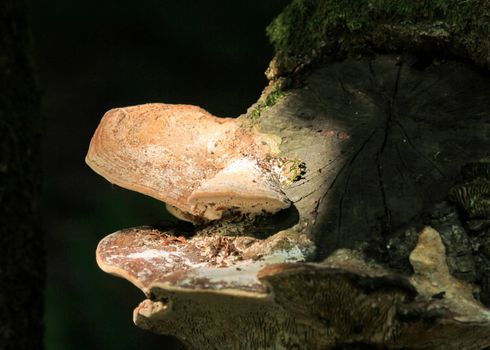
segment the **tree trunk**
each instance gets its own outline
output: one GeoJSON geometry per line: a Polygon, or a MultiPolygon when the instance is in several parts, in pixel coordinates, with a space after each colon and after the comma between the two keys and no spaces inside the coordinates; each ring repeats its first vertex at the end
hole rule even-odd
{"type": "Polygon", "coordinates": [[[277,160],[282,168],[284,192],[294,205],[274,216],[245,224],[233,218],[188,231],[182,228],[139,228],[120,231],[103,239],[98,248],[98,264],[107,272],[129,279],[149,296],[135,311],[136,325],[160,333],[177,335],[192,348],[275,348],[324,349],[358,348],[481,349],[489,345],[490,311],[479,302],[490,303],[490,163],[488,159],[490,135],[490,82],[486,69],[489,65],[488,29],[483,24],[490,8],[475,1],[472,5],[414,4],[410,1],[355,4],[351,2],[294,0],[267,30],[277,50],[268,72],[270,83],[260,100],[239,120],[245,129],[272,135],[278,142],[277,160]]]}
{"type": "Polygon", "coordinates": [[[45,271],[43,238],[40,228],[38,201],[40,186],[40,110],[39,93],[35,83],[25,5],[24,1],[8,0],[1,2],[0,8],[0,112],[0,245],[3,250],[0,258],[0,349],[43,349],[43,313],[44,303],[43,292],[45,271]]]}

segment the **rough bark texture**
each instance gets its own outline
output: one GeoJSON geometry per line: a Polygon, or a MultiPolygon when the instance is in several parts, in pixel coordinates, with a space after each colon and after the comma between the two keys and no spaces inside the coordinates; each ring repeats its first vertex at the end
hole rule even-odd
{"type": "Polygon", "coordinates": [[[36,87],[31,59],[30,44],[26,14],[26,7],[24,1],[9,0],[0,2],[0,189],[0,245],[3,249],[0,260],[0,349],[43,349],[43,320],[44,254],[43,241],[40,226],[37,201],[40,179],[39,139],[40,131],[39,93],[36,87]]]}

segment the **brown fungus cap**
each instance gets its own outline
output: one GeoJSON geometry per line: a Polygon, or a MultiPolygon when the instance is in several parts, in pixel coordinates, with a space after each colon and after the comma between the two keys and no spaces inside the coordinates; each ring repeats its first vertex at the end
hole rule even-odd
{"type": "Polygon", "coordinates": [[[244,295],[261,298],[267,295],[266,287],[257,279],[257,273],[269,264],[299,261],[303,261],[307,253],[306,248],[300,249],[298,245],[283,237],[271,237],[265,241],[249,237],[197,236],[187,239],[179,235],[178,229],[160,229],[149,227],[137,227],[119,231],[107,236],[99,243],[96,253],[97,263],[103,271],[128,280],[148,295],[152,286],[158,285],[169,290],[206,291],[210,293],[233,295],[244,295]],[[289,250],[277,249],[288,242],[289,250]]]}
{"type": "Polygon", "coordinates": [[[275,175],[270,171],[275,143],[265,135],[241,126],[239,121],[229,118],[217,118],[199,107],[187,105],[146,104],[131,107],[112,109],[104,115],[91,141],[86,161],[91,168],[112,183],[150,196],[165,202],[172,213],[179,213],[178,217],[191,221],[220,219],[225,211],[236,211],[248,214],[274,213],[289,206],[290,202],[281,190],[275,175]]]}

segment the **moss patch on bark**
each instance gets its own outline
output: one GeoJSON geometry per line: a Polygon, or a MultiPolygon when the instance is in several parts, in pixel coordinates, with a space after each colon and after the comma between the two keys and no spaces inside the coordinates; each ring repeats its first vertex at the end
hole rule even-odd
{"type": "Polygon", "coordinates": [[[452,0],[419,1],[405,0],[372,0],[368,1],[352,0],[293,0],[271,24],[267,29],[268,36],[275,49],[276,56],[268,72],[269,79],[290,74],[323,57],[339,59],[349,55],[376,51],[391,52],[401,52],[406,51],[428,53],[438,52],[464,58],[486,68],[490,68],[490,2],[479,0],[458,1],[452,0]]]}

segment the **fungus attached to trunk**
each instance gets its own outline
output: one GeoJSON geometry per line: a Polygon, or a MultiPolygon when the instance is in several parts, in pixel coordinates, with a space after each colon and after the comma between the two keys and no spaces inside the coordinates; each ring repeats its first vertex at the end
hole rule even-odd
{"type": "Polygon", "coordinates": [[[188,201],[193,205],[193,209],[203,214],[204,217],[211,220],[220,218],[223,210],[227,210],[233,208],[241,212],[257,215],[263,212],[274,213],[289,206],[289,202],[282,192],[278,191],[278,185],[271,173],[265,171],[251,158],[242,158],[232,162],[219,172],[213,177],[206,181],[189,196],[188,201]]]}
{"type": "Polygon", "coordinates": [[[225,212],[232,211],[254,215],[265,213],[274,213],[289,206],[290,202],[280,189],[279,174],[273,173],[275,143],[273,139],[243,126],[236,119],[215,117],[199,107],[187,105],[147,104],[132,107],[112,109],[104,115],[92,139],[86,159],[89,166],[112,183],[148,195],[165,202],[170,212],[181,219],[192,221],[220,219],[225,212]]]}
{"type": "Polygon", "coordinates": [[[154,104],[116,109],[107,113],[93,138],[87,158],[90,167],[113,183],[161,199],[175,216],[193,222],[216,220],[233,211],[254,215],[276,212],[294,202],[294,208],[266,220],[254,220],[253,232],[247,220],[223,220],[196,227],[191,236],[177,228],[141,227],[121,230],[104,238],[97,247],[97,261],[102,270],[129,280],[148,296],[134,311],[135,325],[154,332],[175,335],[191,349],[336,349],[347,348],[480,350],[490,346],[490,297],[489,164],[487,156],[490,131],[490,80],[465,62],[448,60],[445,53],[460,55],[487,67],[487,45],[475,45],[489,35],[459,24],[460,20],[480,23],[490,11],[469,12],[458,6],[453,12],[438,6],[391,6],[352,6],[332,1],[293,1],[268,30],[277,52],[269,70],[270,83],[259,100],[242,119],[219,119],[194,106],[154,104]],[[463,170],[462,182],[455,185],[448,196],[458,206],[473,233],[467,235],[456,211],[442,203],[461,164],[471,161],[463,170]],[[280,154],[273,138],[260,133],[258,129],[281,139],[280,154]],[[472,31],[470,41],[462,32],[463,27],[472,31]],[[290,184],[282,193],[279,178],[290,184]],[[418,232],[421,223],[433,225],[418,232]],[[281,166],[290,170],[277,174],[281,166]],[[386,51],[405,54],[379,54],[386,51]],[[418,22],[421,11],[427,14],[418,22]]]}
{"type": "Polygon", "coordinates": [[[212,349],[218,344],[224,349],[258,348],[263,349],[334,349],[337,345],[356,343],[386,349],[458,349],[479,350],[490,345],[490,311],[474,299],[469,285],[452,277],[446,263],[444,246],[438,232],[428,226],[420,233],[417,245],[409,257],[415,273],[411,276],[403,276],[364,259],[361,253],[346,249],[338,250],[322,263],[302,262],[304,257],[299,249],[279,252],[263,257],[248,258],[255,250],[254,245],[261,245],[261,251],[266,253],[265,244],[259,240],[243,244],[244,237],[211,237],[195,236],[190,239],[181,238],[177,229],[159,230],[148,226],[118,231],[104,238],[97,247],[97,262],[104,271],[129,280],[148,296],[134,311],[134,322],[140,327],[157,333],[176,335],[191,349],[212,349]]]}

